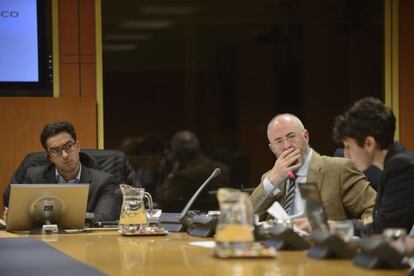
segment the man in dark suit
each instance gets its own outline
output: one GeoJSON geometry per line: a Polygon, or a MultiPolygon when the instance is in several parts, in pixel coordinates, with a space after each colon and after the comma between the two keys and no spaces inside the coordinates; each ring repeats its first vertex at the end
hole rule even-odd
{"type": "Polygon", "coordinates": [[[208,190],[215,190],[221,187],[229,186],[229,168],[225,165],[219,162],[214,161],[202,154],[198,139],[195,134],[189,131],[180,131],[173,136],[171,142],[171,147],[175,161],[174,167],[172,173],[168,176],[166,181],[160,188],[158,194],[158,203],[163,211],[178,212],[182,211],[186,204],[192,196],[207,178],[211,175],[215,168],[221,168],[221,174],[214,178],[205,190],[196,201],[192,209],[205,210],[218,210],[218,205],[217,200],[215,195],[209,195],[208,190]]]}
{"type": "MultiPolygon", "coordinates": [[[[116,188],[113,175],[94,169],[85,167],[80,163],[79,156],[80,148],[79,141],[77,141],[75,129],[69,122],[57,122],[55,123],[47,124],[42,131],[40,139],[49,159],[51,164],[32,167],[28,168],[23,182],[28,184],[35,183],[62,183],[63,186],[66,183],[90,183],[89,189],[87,207],[87,217],[92,218],[96,221],[112,221],[117,219],[119,209],[114,191],[116,188]]],[[[9,193],[9,189],[7,189],[5,195],[8,203],[9,193]]]]}
{"type": "Polygon", "coordinates": [[[335,142],[344,142],[345,155],[352,159],[360,169],[366,169],[371,165],[375,165],[383,171],[379,187],[377,189],[377,196],[372,223],[362,227],[358,224],[355,225],[356,231],[363,235],[368,235],[374,233],[380,233],[387,228],[404,228],[409,232],[414,223],[414,154],[403,145],[394,141],[394,136],[396,119],[391,109],[387,108],[380,100],[373,98],[363,98],[355,103],[348,111],[336,118],[333,133],[335,142]]]}

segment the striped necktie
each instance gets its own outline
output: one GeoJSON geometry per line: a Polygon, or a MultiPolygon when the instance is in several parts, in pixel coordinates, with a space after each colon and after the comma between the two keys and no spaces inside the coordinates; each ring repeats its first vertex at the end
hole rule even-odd
{"type": "Polygon", "coordinates": [[[295,197],[295,179],[293,178],[288,178],[286,188],[287,186],[286,198],[284,202],[283,207],[285,210],[287,214],[289,214],[293,206],[294,199],[295,197]]]}

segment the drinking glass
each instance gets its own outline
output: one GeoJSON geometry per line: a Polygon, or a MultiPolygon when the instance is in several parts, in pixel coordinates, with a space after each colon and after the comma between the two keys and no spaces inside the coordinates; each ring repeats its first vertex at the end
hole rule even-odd
{"type": "Polygon", "coordinates": [[[342,220],[340,221],[334,221],[333,226],[333,232],[342,239],[346,242],[350,241],[352,238],[354,234],[354,229],[352,220],[342,220]]]}

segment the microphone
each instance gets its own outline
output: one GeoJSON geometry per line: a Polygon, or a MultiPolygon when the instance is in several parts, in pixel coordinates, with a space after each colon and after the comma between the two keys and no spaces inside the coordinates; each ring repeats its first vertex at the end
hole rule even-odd
{"type": "MultiPolygon", "coordinates": [[[[274,192],[277,188],[279,188],[278,186],[274,186],[271,191],[264,196],[255,207],[254,210],[253,214],[256,214],[259,209],[260,209],[270,196],[272,196],[274,192]]],[[[295,174],[291,171],[289,171],[287,175],[287,176],[290,181],[295,180],[295,174]]]]}
{"type": "Polygon", "coordinates": [[[221,174],[221,169],[219,168],[215,168],[211,175],[207,178],[205,182],[201,185],[188,202],[182,211],[179,216],[179,221],[182,222],[183,222],[184,218],[187,214],[188,210],[190,209],[194,202],[207,185],[207,184],[211,182],[211,180],[221,174]]]}
{"type": "Polygon", "coordinates": [[[193,219],[188,217],[188,212],[192,205],[199,195],[211,180],[222,173],[220,168],[215,168],[211,175],[208,178],[198,189],[193,195],[184,208],[181,213],[167,213],[163,212],[161,215],[160,220],[161,225],[169,231],[174,232],[178,232],[183,231],[185,227],[187,227],[193,223],[193,219]]]}

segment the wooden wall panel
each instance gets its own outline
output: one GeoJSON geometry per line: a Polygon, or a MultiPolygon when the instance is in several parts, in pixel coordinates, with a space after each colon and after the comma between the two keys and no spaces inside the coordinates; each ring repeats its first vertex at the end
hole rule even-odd
{"type": "Polygon", "coordinates": [[[81,98],[77,97],[68,97],[64,98],[0,98],[0,123],[3,133],[0,144],[0,151],[3,155],[0,159],[0,190],[2,194],[12,174],[26,154],[35,151],[39,151],[43,150],[40,143],[40,133],[44,125],[49,122],[65,120],[73,123],[77,131],[78,139],[82,148],[91,148],[93,149],[97,147],[97,129],[96,120],[97,116],[96,101],[94,97],[81,98]]]}
{"type": "Polygon", "coordinates": [[[97,88],[96,85],[96,64],[94,63],[82,63],[81,66],[81,81],[82,79],[81,85],[82,97],[89,96],[95,97],[97,88]]]}
{"type": "Polygon", "coordinates": [[[68,97],[91,96],[96,96],[96,59],[95,12],[95,0],[59,0],[59,42],[60,48],[59,52],[60,66],[60,96],[68,97]]]}
{"type": "Polygon", "coordinates": [[[78,0],[60,0],[58,4],[59,32],[59,51],[60,55],[73,54],[79,55],[79,7],[78,0]]]}
{"type": "Polygon", "coordinates": [[[79,26],[79,4],[78,0],[60,0],[58,4],[59,32],[59,51],[60,73],[59,75],[60,79],[60,96],[64,96],[77,97],[81,95],[80,88],[80,67],[79,26]]]}
{"type": "Polygon", "coordinates": [[[69,96],[76,97],[80,96],[80,84],[79,63],[61,63],[60,66],[60,96],[65,97],[69,96]]]}
{"type": "Polygon", "coordinates": [[[414,26],[414,1],[410,0],[400,0],[399,5],[400,5],[399,10],[399,86],[400,90],[399,92],[400,96],[399,100],[400,106],[400,141],[412,150],[414,150],[414,133],[413,114],[412,110],[414,105],[414,50],[414,32],[412,26],[414,26]]]}
{"type": "Polygon", "coordinates": [[[95,0],[82,0],[79,4],[79,25],[81,26],[80,31],[80,50],[81,54],[95,54],[95,4],[94,6],[95,0]]]}
{"type": "Polygon", "coordinates": [[[81,57],[80,61],[81,83],[81,96],[96,96],[96,61],[95,54],[96,50],[95,27],[95,0],[83,0],[79,3],[81,8],[79,9],[80,15],[80,53],[81,57]]]}

